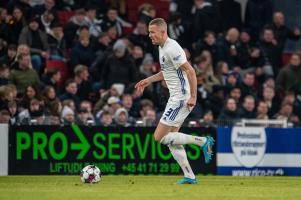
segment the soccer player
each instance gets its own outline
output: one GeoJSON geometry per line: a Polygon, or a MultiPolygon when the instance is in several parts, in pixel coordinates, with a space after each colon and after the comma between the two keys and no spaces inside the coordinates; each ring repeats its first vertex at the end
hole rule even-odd
{"type": "Polygon", "coordinates": [[[153,44],[159,46],[159,56],[161,71],[158,73],[140,81],[134,86],[142,95],[144,88],[154,82],[165,80],[169,90],[170,96],[164,112],[156,129],[154,135],[156,141],[168,146],[175,160],[177,161],[184,173],[184,177],[176,183],[179,184],[196,184],[197,182],[196,178],[192,170],[187,158],[186,152],[183,145],[188,144],[195,144],[199,146],[203,152],[206,163],[209,163],[212,157],[212,148],[215,140],[211,137],[201,137],[184,134],[179,132],[181,126],[185,119],[196,104],[197,86],[195,71],[187,61],[184,51],[176,41],[168,37],[167,32],[167,25],[163,18],[155,18],[149,24],[149,36],[153,44]]]}

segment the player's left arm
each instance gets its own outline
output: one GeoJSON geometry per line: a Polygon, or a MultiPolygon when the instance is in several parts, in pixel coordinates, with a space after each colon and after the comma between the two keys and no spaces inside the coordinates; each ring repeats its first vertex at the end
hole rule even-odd
{"type": "Polygon", "coordinates": [[[188,101],[187,104],[187,105],[189,109],[195,106],[196,105],[197,93],[197,83],[196,74],[194,68],[186,61],[185,63],[180,66],[181,70],[182,70],[186,73],[190,87],[190,92],[191,96],[188,101]]]}

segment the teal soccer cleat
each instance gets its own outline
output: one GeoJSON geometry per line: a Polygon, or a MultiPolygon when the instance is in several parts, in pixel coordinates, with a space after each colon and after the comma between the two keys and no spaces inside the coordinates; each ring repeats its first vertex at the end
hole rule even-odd
{"type": "Polygon", "coordinates": [[[206,137],[207,139],[206,143],[200,148],[202,149],[205,160],[206,165],[207,164],[211,161],[212,157],[213,154],[212,149],[213,146],[215,141],[212,137],[208,136],[206,137]]]}
{"type": "Polygon", "coordinates": [[[177,185],[186,184],[197,184],[197,180],[196,179],[192,179],[185,177],[183,178],[177,182],[176,183],[177,185]]]}

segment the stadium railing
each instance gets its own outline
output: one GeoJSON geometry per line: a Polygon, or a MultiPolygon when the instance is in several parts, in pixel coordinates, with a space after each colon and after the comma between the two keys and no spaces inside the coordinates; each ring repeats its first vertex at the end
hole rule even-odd
{"type": "Polygon", "coordinates": [[[240,119],[238,120],[214,120],[211,122],[209,122],[209,123],[202,120],[197,121],[195,120],[191,120],[187,123],[189,127],[199,126],[198,125],[198,124],[201,126],[206,126],[225,127],[230,127],[234,126],[245,127],[257,127],[276,128],[286,128],[293,127],[293,124],[289,122],[285,119],[240,119]]]}

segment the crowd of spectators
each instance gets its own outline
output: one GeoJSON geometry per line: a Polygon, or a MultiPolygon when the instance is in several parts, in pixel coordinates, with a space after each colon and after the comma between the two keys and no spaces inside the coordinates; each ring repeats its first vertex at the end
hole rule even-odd
{"type": "MultiPolygon", "coordinates": [[[[47,124],[51,125],[68,124],[115,126],[156,126],[169,97],[168,90],[164,81],[153,84],[147,88],[141,97],[133,87],[138,80],[156,74],[160,69],[158,62],[158,51],[148,38],[148,24],[156,15],[156,7],[148,2],[139,6],[137,22],[128,21],[126,9],[126,1],[102,0],[88,0],[84,1],[74,0],[10,0],[0,2],[0,123],[21,124],[47,124]],[[72,13],[66,22],[62,20],[62,13],[72,13]],[[50,62],[58,63],[66,68],[48,66],[50,62]]],[[[187,125],[202,126],[214,125],[215,120],[227,121],[229,125],[240,119],[285,119],[297,126],[301,125],[301,53],[293,52],[288,63],[284,64],[281,59],[287,39],[299,40],[301,34],[299,29],[286,27],[284,14],[280,11],[274,10],[271,0],[248,0],[244,20],[242,21],[241,4],[233,0],[184,0],[164,0],[170,2],[168,25],[169,36],[178,41],[185,50],[188,60],[195,69],[197,77],[197,104],[188,118],[195,121],[187,125]]]]}

